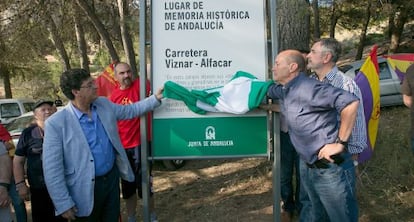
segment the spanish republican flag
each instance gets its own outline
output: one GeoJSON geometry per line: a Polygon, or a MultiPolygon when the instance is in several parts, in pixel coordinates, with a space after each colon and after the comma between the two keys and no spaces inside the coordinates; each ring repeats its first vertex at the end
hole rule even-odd
{"type": "Polygon", "coordinates": [[[377,57],[377,45],[374,45],[371,51],[369,56],[365,61],[355,79],[356,84],[358,85],[361,91],[364,109],[364,113],[366,122],[367,136],[367,144],[368,146],[359,156],[358,162],[362,163],[366,161],[371,158],[375,144],[377,135],[379,122],[380,112],[380,96],[379,73],[379,69],[377,57]]]}
{"type": "Polygon", "coordinates": [[[115,63],[112,63],[106,67],[103,72],[99,75],[95,81],[96,84],[98,88],[97,91],[98,96],[104,96],[109,98],[113,90],[117,87],[118,87],[118,83],[114,77],[114,69],[115,63]]]}
{"type": "Polygon", "coordinates": [[[401,85],[406,72],[406,71],[409,66],[414,63],[414,53],[400,53],[402,54],[386,55],[382,56],[386,58],[387,58],[388,63],[389,63],[396,73],[400,80],[401,85]]]}

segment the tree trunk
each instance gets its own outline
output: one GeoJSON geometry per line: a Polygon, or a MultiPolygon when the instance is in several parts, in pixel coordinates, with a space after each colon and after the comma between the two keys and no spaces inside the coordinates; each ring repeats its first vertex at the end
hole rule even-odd
{"type": "Polygon", "coordinates": [[[10,73],[6,63],[4,63],[4,58],[6,54],[6,47],[5,43],[1,37],[3,36],[0,36],[0,77],[4,78],[3,79],[4,85],[4,90],[5,98],[12,98],[12,93],[10,81],[10,73]]]}
{"type": "Polygon", "coordinates": [[[390,10],[392,11],[388,13],[388,28],[387,33],[389,38],[391,38],[392,34],[392,30],[396,29],[395,28],[394,19],[394,14],[395,14],[394,10],[390,10]]]}
{"type": "Polygon", "coordinates": [[[3,79],[4,87],[5,98],[12,98],[12,93],[10,79],[10,73],[8,69],[8,68],[3,65],[0,64],[0,75],[3,79]]]}
{"type": "Polygon", "coordinates": [[[126,6],[126,0],[118,0],[118,4],[120,20],[120,26],[123,45],[128,64],[129,64],[132,70],[133,75],[136,77],[138,76],[137,66],[135,58],[135,54],[132,39],[129,33],[129,30],[127,25],[126,18],[129,15],[128,10],[126,6]]]}
{"type": "Polygon", "coordinates": [[[115,47],[114,47],[109,34],[102,23],[99,19],[98,17],[88,4],[86,1],[80,0],[76,0],[76,2],[84,12],[86,15],[91,21],[94,26],[98,32],[102,40],[107,48],[112,60],[115,61],[119,61],[119,57],[116,51],[115,47]]]}
{"type": "Polygon", "coordinates": [[[364,46],[365,45],[366,35],[370,19],[371,15],[371,0],[369,0],[368,3],[368,5],[366,9],[366,15],[364,25],[361,32],[360,37],[360,39],[355,60],[359,60],[362,58],[364,46]]]}
{"type": "Polygon", "coordinates": [[[47,28],[51,35],[52,39],[53,42],[61,58],[61,62],[63,66],[63,69],[66,70],[70,69],[70,63],[68,55],[64,46],[64,44],[61,38],[60,37],[58,30],[55,23],[49,13],[45,12],[45,21],[47,28]]]}
{"type": "Polygon", "coordinates": [[[13,98],[11,86],[10,77],[10,73],[8,69],[6,69],[4,73],[3,71],[3,80],[4,84],[5,96],[7,98],[13,98]]]}
{"type": "Polygon", "coordinates": [[[77,40],[78,49],[80,56],[80,63],[81,67],[89,72],[89,60],[87,54],[87,45],[86,43],[84,30],[82,25],[81,22],[80,16],[77,16],[80,14],[78,5],[74,4],[73,5],[74,11],[73,20],[74,18],[76,36],[77,40]]]}
{"type": "Polygon", "coordinates": [[[310,30],[309,32],[310,22],[309,3],[305,0],[280,0],[277,13],[279,30],[278,35],[279,46],[279,50],[292,49],[305,50],[303,49],[309,50],[310,36],[310,30]]]}
{"type": "Polygon", "coordinates": [[[313,39],[319,39],[320,37],[320,26],[319,19],[320,21],[319,10],[319,4],[318,6],[319,1],[317,0],[313,0],[312,3],[312,7],[314,22],[313,39]]]}
{"type": "Polygon", "coordinates": [[[390,28],[392,27],[392,29],[390,29],[391,37],[390,41],[391,40],[390,44],[389,53],[396,53],[398,49],[403,31],[404,26],[407,21],[408,16],[404,10],[400,11],[393,14],[394,17],[392,18],[393,24],[390,28]]]}
{"type": "Polygon", "coordinates": [[[330,23],[329,30],[330,36],[331,38],[335,38],[335,30],[337,22],[336,9],[336,5],[335,0],[332,1],[332,6],[330,19],[330,23]]]}

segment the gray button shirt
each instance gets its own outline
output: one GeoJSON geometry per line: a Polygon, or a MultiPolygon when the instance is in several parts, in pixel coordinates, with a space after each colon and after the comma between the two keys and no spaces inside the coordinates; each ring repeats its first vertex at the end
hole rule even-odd
{"type": "Polygon", "coordinates": [[[337,116],[346,106],[354,101],[359,99],[347,91],[334,87],[329,84],[317,81],[308,77],[303,73],[301,73],[287,84],[283,86],[279,84],[274,84],[269,87],[268,96],[273,99],[278,99],[281,107],[281,111],[284,115],[286,119],[291,139],[294,146],[302,159],[308,163],[312,163],[316,161],[319,150],[326,144],[333,143],[336,139],[338,135],[339,124],[337,116]]]}

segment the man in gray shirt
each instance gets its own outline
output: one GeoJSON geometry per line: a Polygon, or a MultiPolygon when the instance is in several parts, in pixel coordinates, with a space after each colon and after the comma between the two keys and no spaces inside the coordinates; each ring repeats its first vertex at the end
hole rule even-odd
{"type": "Polygon", "coordinates": [[[300,176],[306,192],[310,199],[311,205],[307,218],[300,218],[301,221],[329,221],[354,221],[358,221],[358,216],[356,195],[347,180],[348,176],[355,176],[354,164],[350,154],[347,150],[347,142],[354,126],[359,102],[358,98],[346,91],[307,77],[302,71],[306,65],[303,56],[297,50],[287,50],[279,53],[272,68],[274,80],[278,82],[269,87],[268,94],[270,98],[279,100],[281,111],[286,119],[291,140],[300,157],[300,176]],[[340,121],[337,117],[339,112],[340,121]]]}

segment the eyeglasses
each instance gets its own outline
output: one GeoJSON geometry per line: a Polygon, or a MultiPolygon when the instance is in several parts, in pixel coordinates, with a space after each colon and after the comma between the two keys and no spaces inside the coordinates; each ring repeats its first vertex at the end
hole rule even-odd
{"type": "Polygon", "coordinates": [[[92,88],[96,87],[95,81],[90,81],[84,86],[80,86],[80,88],[92,88]]]}

